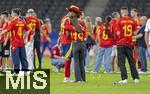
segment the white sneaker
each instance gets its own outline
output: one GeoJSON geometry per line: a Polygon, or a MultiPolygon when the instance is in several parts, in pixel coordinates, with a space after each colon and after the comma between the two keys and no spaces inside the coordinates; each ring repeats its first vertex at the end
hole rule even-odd
{"type": "Polygon", "coordinates": [[[55,68],[55,72],[58,73],[59,72],[59,68],[55,68]]]}
{"type": "Polygon", "coordinates": [[[70,78],[64,78],[64,82],[63,80],[64,83],[69,82],[70,82],[70,78]]]}
{"type": "Polygon", "coordinates": [[[135,84],[140,82],[139,79],[134,79],[134,82],[135,84]]]}
{"type": "Polygon", "coordinates": [[[105,74],[111,73],[109,72],[104,71],[104,75],[105,74]]]}
{"type": "Polygon", "coordinates": [[[139,71],[137,72],[140,74],[145,74],[147,72],[139,71]]]}
{"type": "Polygon", "coordinates": [[[92,71],[89,73],[96,74],[99,72],[92,71]]]}
{"type": "Polygon", "coordinates": [[[118,82],[113,83],[115,84],[127,84],[128,83],[127,79],[123,80],[122,80],[118,82]]]}
{"type": "Polygon", "coordinates": [[[19,71],[18,77],[19,76],[24,76],[24,71],[19,71]]]}

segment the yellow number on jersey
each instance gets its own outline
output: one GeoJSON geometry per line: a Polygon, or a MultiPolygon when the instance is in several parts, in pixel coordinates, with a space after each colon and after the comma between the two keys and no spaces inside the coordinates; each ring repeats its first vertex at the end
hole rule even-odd
{"type": "Polygon", "coordinates": [[[108,35],[105,34],[105,31],[103,31],[103,39],[106,40],[108,39],[108,35]]]}
{"type": "Polygon", "coordinates": [[[22,27],[19,27],[18,30],[18,34],[21,39],[22,36],[22,27]]]}
{"type": "Polygon", "coordinates": [[[132,36],[132,26],[130,25],[124,25],[123,29],[124,31],[124,36],[132,36]]]}
{"type": "Polygon", "coordinates": [[[33,30],[35,31],[36,25],[35,23],[30,23],[28,26],[33,30]]]}

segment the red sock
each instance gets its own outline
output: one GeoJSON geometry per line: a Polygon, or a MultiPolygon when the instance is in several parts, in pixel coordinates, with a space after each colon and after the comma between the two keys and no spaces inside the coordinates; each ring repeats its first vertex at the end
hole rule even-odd
{"type": "Polygon", "coordinates": [[[68,61],[67,59],[64,67],[64,71],[65,77],[71,78],[70,77],[70,68],[71,60],[69,59],[68,61]]]}

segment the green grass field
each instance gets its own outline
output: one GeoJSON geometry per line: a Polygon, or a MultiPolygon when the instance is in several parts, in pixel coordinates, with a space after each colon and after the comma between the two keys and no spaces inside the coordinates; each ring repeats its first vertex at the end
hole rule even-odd
{"type": "MultiPolygon", "coordinates": [[[[150,74],[148,75],[140,75],[140,83],[136,84],[134,84],[130,74],[128,74],[128,84],[122,85],[115,85],[112,83],[120,80],[120,74],[105,74],[101,73],[97,74],[92,74],[88,73],[86,74],[87,78],[87,82],[83,83],[63,83],[63,72],[61,73],[55,73],[53,72],[53,68],[54,67],[50,66],[51,70],[50,79],[50,94],[150,94],[150,74]]],[[[73,72],[71,77],[73,80],[74,76],[74,75],[73,72]]],[[[47,59],[44,60],[47,61],[47,59]]]]}
{"type": "MultiPolygon", "coordinates": [[[[150,74],[144,75],[140,75],[140,83],[136,84],[134,84],[130,74],[128,74],[129,79],[128,80],[128,84],[122,85],[114,85],[113,83],[120,80],[120,74],[106,74],[102,73],[103,69],[102,67],[100,74],[92,74],[88,73],[86,74],[87,82],[83,83],[63,83],[63,77],[64,79],[63,70],[59,73],[57,73],[53,72],[54,68],[51,64],[50,66],[50,59],[48,58],[44,58],[43,61],[42,65],[44,69],[51,69],[50,78],[50,94],[150,94],[150,74]]],[[[71,77],[71,79],[74,80],[74,75],[72,72],[71,77]]],[[[149,68],[148,68],[150,71],[150,65],[149,68]]],[[[150,64],[150,60],[149,63],[150,64]]],[[[44,92],[43,94],[45,94],[44,92]]]]}

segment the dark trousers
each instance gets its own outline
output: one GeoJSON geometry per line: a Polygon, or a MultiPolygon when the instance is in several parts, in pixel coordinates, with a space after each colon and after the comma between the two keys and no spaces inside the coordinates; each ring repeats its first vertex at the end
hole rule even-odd
{"type": "Polygon", "coordinates": [[[26,58],[26,54],[25,47],[16,47],[15,51],[12,52],[12,60],[14,65],[14,69],[15,73],[19,73],[20,69],[20,63],[21,61],[22,71],[27,71],[28,69],[28,63],[26,58]]]}
{"type": "Polygon", "coordinates": [[[73,54],[74,62],[75,62],[74,66],[75,72],[74,70],[75,74],[75,81],[85,81],[86,80],[85,73],[84,65],[86,54],[86,47],[84,42],[74,42],[73,45],[73,54]]]}
{"type": "Polygon", "coordinates": [[[39,68],[41,68],[41,61],[42,63],[41,59],[42,57],[40,49],[40,41],[34,41],[34,50],[33,48],[34,54],[34,68],[36,68],[35,57],[35,51],[36,51],[38,58],[39,64],[39,68]]]}
{"type": "Polygon", "coordinates": [[[134,63],[133,54],[133,49],[132,51],[133,47],[131,46],[117,46],[118,54],[118,63],[120,67],[121,75],[122,80],[127,79],[127,72],[125,64],[125,61],[126,57],[127,57],[131,72],[132,78],[135,79],[139,79],[139,77],[138,73],[136,69],[136,67],[134,63]]]}
{"type": "Polygon", "coordinates": [[[146,48],[138,46],[137,49],[139,59],[141,63],[141,71],[146,72],[147,70],[147,66],[146,53],[146,48]]]}

